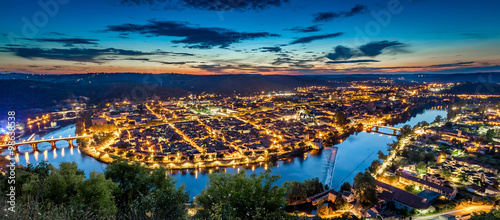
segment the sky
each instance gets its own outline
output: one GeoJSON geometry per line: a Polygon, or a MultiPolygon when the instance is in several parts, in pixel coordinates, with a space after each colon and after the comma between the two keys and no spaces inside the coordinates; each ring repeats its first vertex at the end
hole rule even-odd
{"type": "Polygon", "coordinates": [[[0,69],[10,72],[64,74],[98,72],[182,73],[188,74],[355,74],[416,73],[451,73],[500,72],[500,12],[500,1],[494,0],[459,1],[453,0],[368,0],[361,1],[329,0],[98,0],[20,0],[14,1],[2,0],[0,4],[0,69]]]}

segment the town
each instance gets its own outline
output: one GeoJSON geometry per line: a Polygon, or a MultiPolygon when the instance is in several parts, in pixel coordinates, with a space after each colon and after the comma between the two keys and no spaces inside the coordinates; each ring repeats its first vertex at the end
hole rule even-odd
{"type": "MultiPolygon", "coordinates": [[[[75,104],[64,110],[67,114],[40,115],[27,120],[28,132],[32,131],[34,125],[44,124],[49,129],[66,117],[77,118],[76,133],[74,140],[83,154],[93,157],[104,163],[123,161],[137,162],[150,169],[165,168],[172,170],[193,170],[197,172],[218,172],[221,167],[241,167],[255,169],[255,165],[269,167],[278,161],[294,157],[303,157],[307,152],[334,148],[351,135],[361,132],[375,133],[398,138],[388,146],[388,153],[378,151],[378,160],[373,161],[364,174],[360,173],[354,178],[354,183],[345,182],[340,189],[329,189],[331,183],[325,182],[312,193],[287,198],[287,210],[312,210],[322,218],[345,216],[360,218],[396,217],[401,218],[413,216],[417,219],[430,219],[434,216],[454,216],[458,219],[466,219],[476,212],[488,211],[495,207],[500,191],[498,187],[498,169],[500,169],[499,142],[500,109],[498,105],[498,95],[463,95],[445,94],[438,92],[455,85],[449,84],[432,84],[396,85],[386,81],[370,81],[365,82],[352,82],[350,86],[335,88],[313,86],[297,88],[293,91],[283,92],[256,93],[248,96],[227,96],[214,94],[192,95],[176,99],[164,100],[155,99],[135,103],[125,100],[118,100],[99,106],[89,106],[75,104]],[[446,109],[447,116],[420,122],[413,126],[391,127],[412,117],[416,111],[427,108],[446,109]],[[366,184],[361,193],[359,187],[361,178],[366,184]]],[[[26,144],[31,140],[23,140],[19,145],[26,144]]],[[[33,151],[40,151],[34,144],[33,151]]]]}

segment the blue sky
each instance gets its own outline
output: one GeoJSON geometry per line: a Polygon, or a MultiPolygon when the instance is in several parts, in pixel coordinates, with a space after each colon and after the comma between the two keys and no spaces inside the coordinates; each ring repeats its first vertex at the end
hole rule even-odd
{"type": "Polygon", "coordinates": [[[500,71],[500,30],[499,1],[399,0],[376,1],[304,0],[256,0],[252,1],[230,0],[116,0],[97,1],[57,0],[26,1],[0,1],[0,68],[13,72],[44,73],[129,72],[210,74],[322,74],[355,73],[377,74],[390,73],[443,73],[500,71]]]}

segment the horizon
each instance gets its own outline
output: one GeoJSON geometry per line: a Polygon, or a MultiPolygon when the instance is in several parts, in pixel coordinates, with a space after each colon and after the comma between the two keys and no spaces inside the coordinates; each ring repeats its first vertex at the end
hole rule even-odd
{"type": "Polygon", "coordinates": [[[497,18],[495,10],[500,3],[496,1],[465,2],[421,0],[417,1],[395,0],[374,2],[366,1],[347,2],[288,0],[242,2],[169,0],[141,1],[121,0],[80,2],[76,1],[49,0],[44,2],[5,2],[0,11],[4,20],[0,26],[0,68],[8,73],[52,74],[118,73],[122,72],[162,74],[168,73],[202,75],[248,74],[275,75],[411,74],[443,74],[489,72],[500,72],[500,28],[494,23],[497,18]]]}

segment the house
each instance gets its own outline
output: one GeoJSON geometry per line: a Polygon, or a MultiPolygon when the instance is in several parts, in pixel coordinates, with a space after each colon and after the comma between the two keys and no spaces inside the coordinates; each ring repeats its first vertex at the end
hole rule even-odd
{"type": "Polygon", "coordinates": [[[436,183],[425,180],[409,174],[402,172],[399,181],[407,184],[419,186],[423,188],[432,190],[432,191],[440,193],[443,196],[450,199],[454,199],[458,190],[451,188],[436,184],[436,183]]]}
{"type": "Polygon", "coordinates": [[[475,184],[470,184],[472,185],[468,186],[467,191],[468,191],[472,193],[478,194],[479,195],[483,195],[483,192],[481,192],[481,187],[475,184]]]}
{"type": "Polygon", "coordinates": [[[488,186],[485,190],[485,194],[490,195],[496,195],[500,194],[500,190],[499,190],[496,188],[490,185],[491,186],[488,186]]]}
{"type": "Polygon", "coordinates": [[[376,184],[379,192],[379,200],[385,203],[389,202],[393,202],[396,209],[404,210],[405,209],[410,211],[415,209],[421,213],[431,212],[436,209],[428,203],[426,199],[422,197],[411,193],[393,186],[379,181],[378,180],[376,184]]]}

